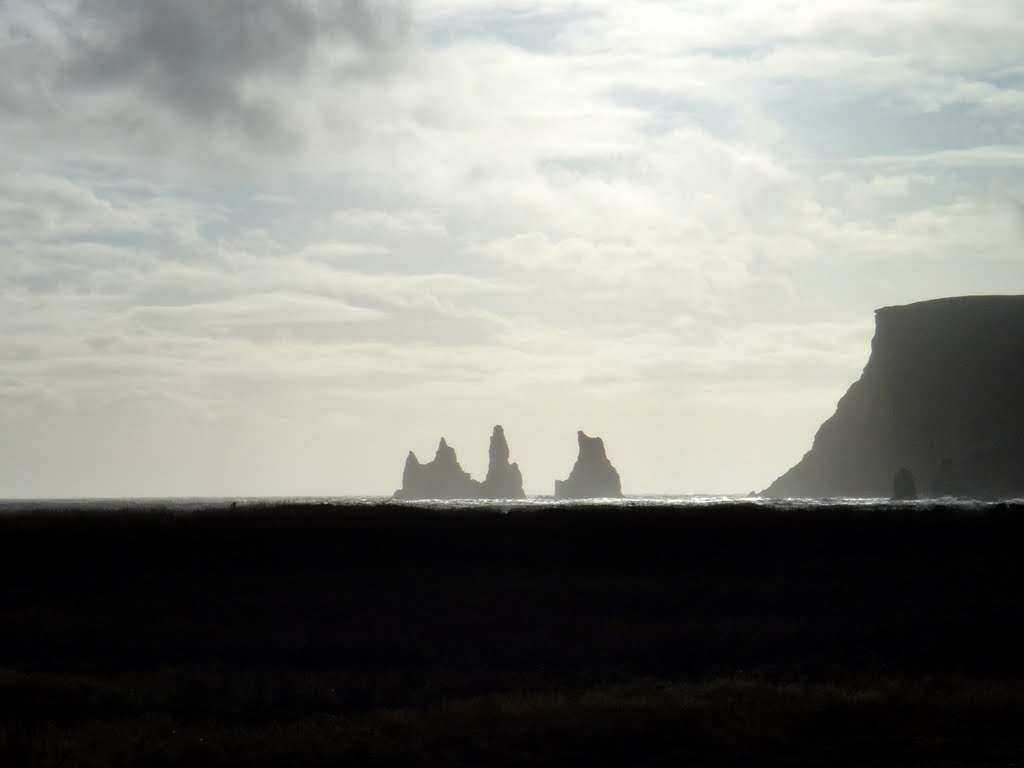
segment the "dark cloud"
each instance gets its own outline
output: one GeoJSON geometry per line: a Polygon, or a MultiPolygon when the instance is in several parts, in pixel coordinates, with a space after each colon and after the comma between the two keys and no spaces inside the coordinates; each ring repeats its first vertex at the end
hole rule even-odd
{"type": "Polygon", "coordinates": [[[258,123],[272,121],[274,117],[258,97],[259,81],[298,79],[319,61],[316,53],[326,47],[342,47],[363,74],[388,67],[408,37],[409,13],[406,1],[345,0],[325,3],[309,0],[82,0],[74,12],[75,29],[65,73],[75,88],[128,88],[184,117],[196,120],[238,118],[258,123]]]}

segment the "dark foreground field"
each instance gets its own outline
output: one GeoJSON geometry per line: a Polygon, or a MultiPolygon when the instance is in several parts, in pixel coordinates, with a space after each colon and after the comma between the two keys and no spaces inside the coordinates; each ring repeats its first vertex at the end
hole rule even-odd
{"type": "Polygon", "coordinates": [[[0,765],[178,765],[210,766],[435,764],[440,765],[815,765],[1024,765],[1024,509],[767,511],[739,506],[706,510],[586,509],[500,514],[386,508],[342,511],[303,507],[186,516],[12,517],[0,519],[0,765]]]}

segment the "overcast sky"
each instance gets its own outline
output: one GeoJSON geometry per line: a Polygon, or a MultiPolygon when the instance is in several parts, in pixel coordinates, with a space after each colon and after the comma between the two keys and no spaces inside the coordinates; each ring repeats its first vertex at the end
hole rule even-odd
{"type": "Polygon", "coordinates": [[[407,450],[427,461],[443,434],[475,477],[485,475],[490,428],[502,423],[529,493],[549,493],[575,461],[577,428],[603,437],[627,492],[741,492],[763,487],[798,460],[868,358],[875,307],[949,295],[1024,292],[1024,19],[1019,0],[678,1],[636,0],[0,0],[0,496],[383,494],[398,488],[407,450]]]}

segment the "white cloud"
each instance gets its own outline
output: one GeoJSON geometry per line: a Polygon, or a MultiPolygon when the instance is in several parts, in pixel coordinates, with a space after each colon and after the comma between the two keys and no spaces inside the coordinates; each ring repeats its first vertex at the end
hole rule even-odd
{"type": "Polygon", "coordinates": [[[987,145],[967,148],[946,150],[913,154],[869,156],[861,160],[867,165],[911,167],[916,166],[933,166],[953,168],[1003,168],[1024,166],[1024,146],[987,145]]]}

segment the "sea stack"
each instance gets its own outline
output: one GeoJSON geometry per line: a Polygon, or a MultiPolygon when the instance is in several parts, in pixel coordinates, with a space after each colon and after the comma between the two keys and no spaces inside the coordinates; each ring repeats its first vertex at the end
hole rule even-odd
{"type": "Polygon", "coordinates": [[[578,457],[568,478],[564,481],[555,480],[555,498],[601,498],[622,496],[620,478],[618,473],[607,457],[602,439],[598,437],[590,437],[581,431],[577,431],[579,450],[578,457]]]}
{"type": "Polygon", "coordinates": [[[896,473],[893,480],[893,487],[892,500],[915,500],[918,496],[916,479],[911,471],[902,466],[896,473]]]}
{"type": "Polygon", "coordinates": [[[409,452],[403,473],[403,487],[394,493],[394,498],[403,500],[420,499],[438,499],[479,498],[481,485],[462,469],[454,451],[442,436],[433,460],[425,464],[421,464],[413,452],[409,452]]]}
{"type": "Polygon", "coordinates": [[[1024,296],[970,296],[940,299],[878,309],[870,357],[861,376],[840,400],[835,413],[821,425],[807,454],[762,493],[772,497],[888,497],[892,491],[893,467],[904,467],[916,477],[935,480],[920,492],[985,498],[1012,498],[1024,496],[1024,296]]]}
{"type": "Polygon", "coordinates": [[[481,498],[494,499],[520,499],[525,498],[522,477],[518,464],[509,462],[510,452],[502,426],[496,425],[493,429],[489,449],[489,463],[487,475],[481,486],[480,494],[481,498]]]}

